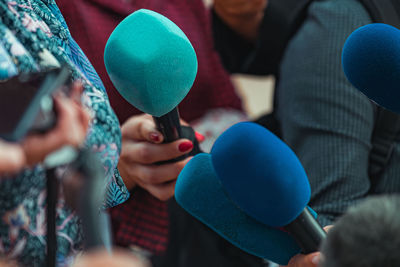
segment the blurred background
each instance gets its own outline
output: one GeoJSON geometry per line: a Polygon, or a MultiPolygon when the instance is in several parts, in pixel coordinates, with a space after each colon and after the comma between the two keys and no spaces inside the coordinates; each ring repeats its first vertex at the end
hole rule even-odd
{"type": "MultiPolygon", "coordinates": [[[[262,77],[258,77],[249,75],[233,75],[232,78],[238,93],[241,97],[243,101],[245,111],[251,119],[255,118],[262,114],[272,111],[273,94],[274,86],[274,78],[269,76],[262,77]]],[[[208,8],[213,0],[203,0],[208,8]]]]}

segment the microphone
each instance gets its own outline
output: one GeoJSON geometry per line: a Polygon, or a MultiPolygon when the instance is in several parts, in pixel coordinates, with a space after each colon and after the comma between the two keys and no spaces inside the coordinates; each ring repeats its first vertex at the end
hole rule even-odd
{"type": "Polygon", "coordinates": [[[342,53],[342,64],[343,70],[348,80],[359,90],[369,98],[379,105],[396,113],[400,113],[400,104],[399,106],[400,92],[399,88],[400,82],[400,32],[396,27],[381,23],[373,23],[361,27],[354,31],[347,39],[344,45],[342,53]]]}
{"type": "Polygon", "coordinates": [[[250,254],[263,258],[265,258],[282,265],[287,265],[289,261],[292,257],[300,252],[300,248],[295,241],[292,236],[288,233],[261,223],[249,216],[230,200],[223,188],[216,174],[212,163],[210,154],[200,153],[195,156],[188,162],[179,175],[175,187],[175,198],[178,204],[193,216],[199,220],[228,241],[234,245],[250,254]]]}
{"type": "Polygon", "coordinates": [[[310,253],[318,250],[321,242],[326,236],[325,232],[312,215],[306,206],[310,199],[311,191],[307,176],[300,162],[295,154],[286,144],[265,128],[255,123],[243,122],[234,125],[225,131],[215,142],[211,151],[212,164],[224,190],[232,201],[242,210],[259,222],[272,227],[282,227],[291,234],[301,248],[303,253],[310,253]]]}
{"type": "Polygon", "coordinates": [[[107,42],[104,54],[104,60],[106,69],[112,82],[121,95],[131,104],[141,111],[152,115],[158,128],[163,135],[165,142],[171,142],[182,137],[182,133],[177,106],[187,94],[192,86],[197,73],[197,58],[194,49],[186,36],[179,27],[167,18],[155,12],[141,8],[127,17],[114,29],[107,42]]]}
{"type": "Polygon", "coordinates": [[[104,183],[104,169],[99,159],[92,151],[87,148],[77,149],[70,146],[67,146],[47,156],[44,163],[51,177],[48,178],[48,182],[52,182],[48,191],[52,200],[47,206],[53,205],[54,210],[47,210],[53,214],[47,218],[52,221],[53,229],[47,233],[55,235],[55,206],[58,193],[58,178],[61,174],[61,182],[63,189],[63,194],[66,202],[69,207],[76,211],[81,219],[81,223],[84,236],[84,249],[89,250],[101,247],[111,248],[111,231],[108,224],[108,216],[101,210],[103,203],[106,189],[104,183]],[[64,166],[65,171],[57,173],[56,168],[59,166],[64,166]]]}
{"type": "Polygon", "coordinates": [[[102,247],[111,248],[111,231],[109,227],[107,214],[101,211],[105,194],[104,177],[104,169],[96,155],[88,149],[81,149],[72,163],[68,165],[67,171],[64,175],[62,181],[66,201],[68,205],[76,211],[81,219],[84,238],[84,248],[86,251],[102,247]]]}

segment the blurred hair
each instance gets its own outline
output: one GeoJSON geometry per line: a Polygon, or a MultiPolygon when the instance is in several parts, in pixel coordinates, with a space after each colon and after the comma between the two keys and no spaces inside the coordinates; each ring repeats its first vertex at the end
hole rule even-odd
{"type": "Polygon", "coordinates": [[[350,208],[346,214],[338,220],[334,227],[329,232],[327,238],[322,245],[321,251],[323,255],[320,267],[400,267],[400,195],[393,195],[391,196],[377,196],[369,198],[354,207],[350,208]]]}

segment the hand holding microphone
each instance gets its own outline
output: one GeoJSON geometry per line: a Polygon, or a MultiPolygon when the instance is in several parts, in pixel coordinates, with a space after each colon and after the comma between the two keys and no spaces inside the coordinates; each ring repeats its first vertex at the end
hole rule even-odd
{"type": "Polygon", "coordinates": [[[154,164],[157,162],[164,161],[188,154],[193,148],[193,143],[188,139],[181,139],[168,143],[162,143],[164,139],[163,135],[157,130],[154,122],[150,115],[145,114],[134,116],[127,121],[121,128],[122,136],[122,149],[118,168],[126,186],[130,190],[137,185],[143,188],[160,200],[166,200],[173,196],[176,178],[190,158],[187,158],[180,161],[161,164],[154,164]]]}
{"type": "Polygon", "coordinates": [[[26,138],[22,143],[26,157],[26,162],[28,165],[32,165],[43,160],[47,154],[60,148],[66,145],[77,147],[82,144],[86,136],[89,126],[90,116],[82,105],[80,99],[83,88],[80,83],[74,83],[72,88],[71,95],[67,97],[61,94],[55,97],[55,106],[58,118],[55,127],[48,132],[41,135],[37,134],[28,136],[26,138]]]}
{"type": "Polygon", "coordinates": [[[82,92],[82,85],[78,83],[74,83],[70,97],[59,94],[54,97],[55,107],[58,117],[56,125],[46,133],[40,134],[30,134],[23,139],[20,143],[11,143],[3,141],[0,142],[0,173],[15,173],[25,167],[31,166],[40,162],[49,154],[65,145],[79,146],[84,140],[89,124],[89,115],[82,105],[79,100],[82,92]]]}
{"type": "Polygon", "coordinates": [[[158,13],[145,9],[141,9],[126,17],[114,30],[110,36],[105,47],[104,58],[106,68],[111,80],[121,95],[131,104],[143,112],[153,115],[158,128],[163,133],[165,143],[173,141],[182,136],[177,107],[190,90],[197,74],[197,59],[194,49],[184,33],[171,21],[158,13]]]}
{"type": "Polygon", "coordinates": [[[198,144],[194,133],[191,128],[181,126],[177,106],[189,91],[195,79],[197,72],[197,59],[194,49],[185,35],[176,25],[165,17],[153,11],[143,9],[133,13],[122,21],[111,34],[106,46],[104,56],[106,68],[111,80],[119,92],[127,101],[140,110],[153,116],[153,123],[148,116],[134,116],[122,126],[122,134],[123,138],[121,159],[118,167],[129,190],[138,184],[160,200],[166,200],[173,195],[176,177],[188,160],[185,160],[189,153],[194,154],[199,151],[198,144]]]}
{"type": "Polygon", "coordinates": [[[216,141],[210,154],[200,154],[194,157],[182,171],[178,179],[175,194],[178,203],[191,214],[199,219],[236,246],[254,255],[265,258],[281,264],[287,264],[292,256],[300,252],[308,253],[317,251],[320,243],[324,239],[326,234],[310,212],[307,206],[310,196],[310,188],[307,177],[302,166],[292,150],[280,140],[266,129],[254,123],[237,123],[228,129],[216,141]]]}

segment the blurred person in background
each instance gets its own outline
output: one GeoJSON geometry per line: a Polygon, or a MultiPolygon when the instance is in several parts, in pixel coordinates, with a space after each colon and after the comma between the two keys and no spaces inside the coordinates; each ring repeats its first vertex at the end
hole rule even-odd
{"type": "MultiPolygon", "coordinates": [[[[216,47],[220,53],[225,67],[231,72],[243,72],[260,75],[271,74],[276,76],[276,83],[273,113],[259,120],[263,124],[283,139],[294,151],[303,165],[310,181],[312,196],[309,204],[318,214],[318,220],[323,226],[330,225],[350,207],[370,194],[393,193],[400,191],[400,182],[398,178],[400,171],[400,142],[398,137],[391,141],[389,150],[384,152],[385,164],[381,166],[373,162],[372,151],[377,122],[382,110],[348,82],[342,70],[341,59],[342,49],[346,39],[355,29],[374,21],[362,1],[352,0],[325,0],[317,1],[269,0],[267,8],[260,5],[258,0],[215,0],[213,7],[213,27],[216,47]],[[249,24],[252,30],[242,28],[249,24]],[[376,165],[380,171],[375,172],[376,165]],[[295,17],[300,13],[303,17],[295,17]]],[[[288,266],[317,266],[319,252],[313,254],[295,256],[288,266]]]]}

